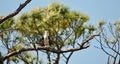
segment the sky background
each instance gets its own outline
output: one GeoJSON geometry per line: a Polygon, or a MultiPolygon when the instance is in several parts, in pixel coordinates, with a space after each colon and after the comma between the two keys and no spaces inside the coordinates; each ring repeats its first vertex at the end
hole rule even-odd
{"type": "MultiPolygon", "coordinates": [[[[69,7],[72,10],[78,11],[87,15],[91,18],[90,19],[88,22],[88,24],[95,24],[93,25],[97,26],[97,21],[101,19],[105,20],[107,22],[113,22],[117,20],[119,17],[120,19],[120,6],[119,8],[120,4],[120,0],[33,0],[18,14],[25,12],[26,12],[34,8],[39,7],[45,7],[52,2],[58,2],[64,5],[69,7]]],[[[71,58],[69,64],[106,64],[107,59],[107,55],[105,53],[98,49],[94,47],[98,45],[94,40],[93,42],[92,40],[91,45],[88,49],[79,51],[75,53],[74,54],[71,58]]],[[[5,15],[14,11],[19,5],[19,4],[23,2],[25,0],[1,0],[0,3],[0,15],[5,15]]]]}

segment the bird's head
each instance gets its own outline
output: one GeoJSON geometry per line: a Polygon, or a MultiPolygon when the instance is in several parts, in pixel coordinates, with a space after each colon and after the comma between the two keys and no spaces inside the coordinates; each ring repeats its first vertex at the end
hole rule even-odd
{"type": "Polygon", "coordinates": [[[49,36],[49,32],[50,31],[46,30],[44,32],[44,37],[48,37],[49,36]]]}

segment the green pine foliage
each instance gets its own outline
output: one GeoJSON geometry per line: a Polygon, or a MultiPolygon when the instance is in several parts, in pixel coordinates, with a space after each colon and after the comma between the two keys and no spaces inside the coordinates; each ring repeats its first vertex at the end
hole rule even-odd
{"type": "MultiPolygon", "coordinates": [[[[86,29],[92,31],[96,30],[95,29],[94,26],[90,25],[91,26],[84,26],[84,23],[88,21],[89,19],[89,17],[88,16],[77,11],[73,11],[71,10],[67,7],[61,4],[55,2],[50,4],[47,7],[43,8],[36,8],[31,10],[31,11],[24,13],[20,14],[17,18],[11,18],[4,22],[5,23],[0,24],[0,30],[12,29],[14,30],[3,31],[3,33],[6,32],[6,34],[0,34],[1,36],[2,41],[6,47],[7,48],[11,50],[7,50],[8,52],[6,54],[20,49],[24,47],[33,47],[36,42],[37,46],[43,46],[41,39],[45,30],[48,30],[50,33],[51,38],[53,38],[52,45],[50,45],[54,48],[58,47],[58,45],[61,49],[67,46],[75,45],[76,44],[76,40],[80,38],[85,32],[86,29]],[[56,41],[54,41],[54,38],[56,38],[56,41]]],[[[32,62],[36,60],[36,58],[31,55],[27,53],[22,53],[20,54],[19,54],[10,58],[13,62],[18,62],[19,59],[24,60],[22,61],[32,62]],[[22,54],[24,55],[21,55],[22,54]]],[[[40,60],[39,62],[41,62],[40,60]]]]}
{"type": "Polygon", "coordinates": [[[44,8],[36,8],[34,9],[29,12],[21,14],[17,19],[15,23],[14,27],[17,29],[22,33],[27,36],[35,36],[37,35],[42,36],[42,35],[45,30],[49,30],[51,34],[51,35],[55,35],[55,34],[59,35],[56,33],[61,32],[64,34],[61,35],[66,35],[63,32],[68,30],[69,29],[71,30],[68,32],[71,32],[75,34],[72,36],[76,36],[79,37],[83,32],[85,28],[84,28],[83,24],[88,20],[89,20],[89,17],[88,16],[76,11],[72,11],[67,7],[60,4],[53,2],[55,3],[52,3],[46,7],[44,8]]]}

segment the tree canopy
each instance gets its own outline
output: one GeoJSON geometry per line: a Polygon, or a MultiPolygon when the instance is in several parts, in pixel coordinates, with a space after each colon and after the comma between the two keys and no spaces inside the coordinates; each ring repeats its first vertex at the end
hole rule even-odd
{"type": "Polygon", "coordinates": [[[72,54],[76,51],[88,48],[89,47],[89,43],[88,42],[96,36],[98,35],[94,35],[93,32],[96,29],[91,25],[89,25],[87,26],[83,24],[89,20],[89,17],[86,15],[82,13],[75,11],[70,10],[69,8],[61,4],[55,2],[50,4],[47,7],[43,8],[36,8],[31,10],[31,11],[21,14],[16,18],[11,18],[0,24],[0,30],[1,30],[0,34],[1,42],[4,49],[5,47],[5,52],[0,51],[1,55],[0,55],[2,62],[6,62],[9,63],[13,62],[18,63],[21,61],[26,64],[32,63],[34,64],[34,63],[38,64],[42,62],[41,61],[39,55],[39,54],[43,52],[44,53],[47,55],[47,59],[49,62],[49,64],[59,64],[59,60],[64,58],[65,59],[65,63],[68,64],[70,58],[72,54]],[[51,47],[45,47],[42,38],[43,34],[45,30],[48,30],[50,33],[51,43],[51,47]],[[35,55],[31,54],[33,53],[37,53],[35,55]],[[3,52],[6,55],[2,55],[3,52]],[[34,51],[34,52],[31,51],[35,50],[34,51]]]}

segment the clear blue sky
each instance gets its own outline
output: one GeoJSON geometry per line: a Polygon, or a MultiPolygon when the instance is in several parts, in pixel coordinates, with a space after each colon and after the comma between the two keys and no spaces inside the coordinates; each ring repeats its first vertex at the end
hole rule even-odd
{"type": "MultiPolygon", "coordinates": [[[[65,5],[66,6],[67,6],[72,10],[80,11],[82,13],[87,14],[90,18],[91,19],[87,22],[91,24],[96,24],[99,19],[103,19],[107,22],[113,22],[117,20],[119,17],[120,19],[120,15],[119,13],[120,9],[119,5],[120,7],[120,0],[32,0],[34,1],[30,1],[32,2],[24,8],[21,12],[23,12],[31,10],[32,8],[39,7],[44,7],[48,5],[50,3],[55,1],[65,5]]],[[[70,63],[68,64],[106,64],[107,59],[107,55],[102,52],[101,50],[94,48],[94,45],[97,45],[97,43],[93,41],[92,40],[91,44],[90,48],[89,48],[85,50],[79,51],[75,53],[74,54],[70,60],[70,63]]],[[[19,5],[19,4],[23,2],[25,0],[1,0],[0,5],[0,15],[4,15],[9,13],[15,10],[19,5]]]]}

